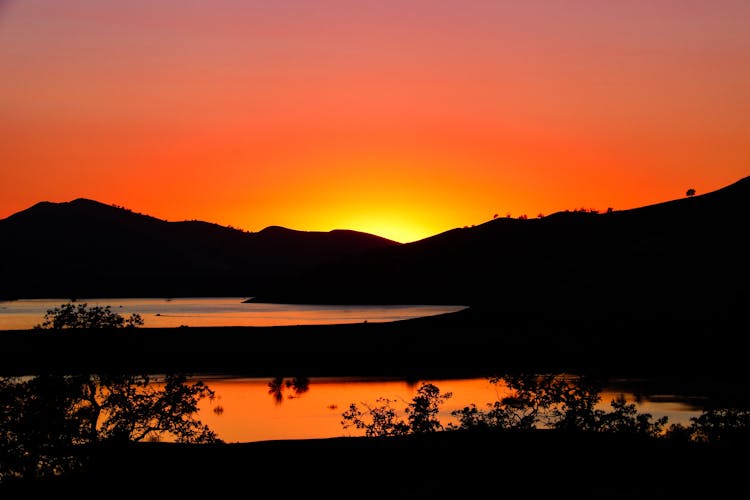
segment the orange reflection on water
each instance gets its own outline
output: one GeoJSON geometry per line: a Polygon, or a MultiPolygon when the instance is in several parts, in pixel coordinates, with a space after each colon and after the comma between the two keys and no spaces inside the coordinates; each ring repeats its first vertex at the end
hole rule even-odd
{"type": "MultiPolygon", "coordinates": [[[[102,307],[110,306],[115,312],[124,316],[136,313],[142,316],[145,328],[172,328],[182,326],[206,327],[227,326],[269,326],[358,323],[363,321],[374,322],[386,322],[440,314],[462,310],[466,306],[458,305],[312,305],[300,304],[245,303],[246,297],[195,297],[186,298],[80,298],[79,302],[102,307]]],[[[0,330],[30,329],[42,321],[46,311],[69,301],[64,298],[52,299],[39,299],[17,300],[0,303],[0,330]]]]}
{"type": "MultiPolygon", "coordinates": [[[[439,419],[444,426],[458,421],[450,412],[472,404],[485,411],[488,405],[511,394],[504,382],[494,384],[483,378],[406,381],[402,379],[344,378],[315,378],[298,380],[296,384],[293,378],[203,378],[202,380],[217,394],[213,401],[201,401],[199,418],[219,435],[224,442],[243,442],[285,439],[309,439],[364,435],[364,431],[342,427],[342,415],[353,402],[363,409],[367,405],[372,407],[381,405],[377,398],[391,399],[390,406],[397,411],[397,418],[405,418],[403,411],[415,396],[419,387],[428,382],[437,386],[443,394],[451,391],[452,395],[441,407],[439,419]]],[[[643,397],[638,398],[632,393],[609,389],[602,390],[597,407],[605,411],[613,411],[610,402],[622,394],[628,403],[636,403],[638,412],[651,414],[655,419],[666,415],[671,423],[688,423],[697,410],[683,401],[643,397]]]]}
{"type": "Polygon", "coordinates": [[[408,382],[401,379],[310,378],[307,391],[299,393],[285,383],[291,378],[285,378],[280,393],[280,400],[269,386],[272,379],[203,379],[217,394],[213,401],[204,400],[200,406],[200,418],[226,442],[241,442],[283,439],[304,439],[364,435],[361,431],[352,428],[344,429],[341,423],[343,414],[351,403],[378,405],[377,398],[386,398],[394,400],[390,405],[403,416],[402,411],[416,394],[418,387],[425,382],[431,382],[440,388],[441,393],[452,392],[453,396],[444,404],[439,418],[444,425],[455,420],[450,412],[476,402],[478,406],[504,396],[504,386],[491,384],[487,378],[439,380],[408,382]]]}

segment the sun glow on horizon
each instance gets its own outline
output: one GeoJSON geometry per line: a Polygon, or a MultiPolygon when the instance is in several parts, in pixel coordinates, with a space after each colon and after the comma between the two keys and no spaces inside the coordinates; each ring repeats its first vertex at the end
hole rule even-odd
{"type": "Polygon", "coordinates": [[[379,236],[401,243],[408,243],[420,240],[433,235],[437,234],[422,226],[412,223],[403,216],[399,218],[392,218],[375,216],[354,220],[348,226],[343,228],[367,233],[379,236]]]}
{"type": "Polygon", "coordinates": [[[531,216],[580,207],[627,209],[678,198],[691,186],[703,194],[748,176],[750,89],[750,1],[685,2],[680,0],[490,2],[404,0],[397,2],[293,2],[289,0],[206,3],[157,0],[129,2],[83,0],[0,2],[0,135],[0,219],[43,201],[68,201],[78,197],[114,203],[172,221],[197,219],[256,232],[271,224],[308,232],[352,228],[405,243],[491,219],[494,213],[531,216]]]}

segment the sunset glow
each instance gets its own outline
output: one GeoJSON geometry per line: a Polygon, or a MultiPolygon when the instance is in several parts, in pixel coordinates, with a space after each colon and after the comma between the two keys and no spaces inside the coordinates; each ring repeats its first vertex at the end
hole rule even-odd
{"type": "Polygon", "coordinates": [[[571,208],[626,209],[682,197],[690,186],[703,194],[750,175],[750,29],[750,3],[745,0],[680,0],[609,2],[592,0],[352,1],[340,0],[183,2],[174,0],[116,2],[111,0],[0,0],[0,219],[42,201],[67,201],[83,196],[168,220],[200,219],[256,232],[273,224],[301,230],[355,229],[406,242],[491,219],[494,214],[533,217],[571,208]]]}

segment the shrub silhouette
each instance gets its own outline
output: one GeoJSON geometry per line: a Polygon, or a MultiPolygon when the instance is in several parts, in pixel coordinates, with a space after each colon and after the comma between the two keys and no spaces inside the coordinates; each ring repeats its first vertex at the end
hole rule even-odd
{"type": "Polygon", "coordinates": [[[444,426],[437,418],[440,406],[452,397],[452,393],[441,393],[437,386],[425,383],[419,388],[416,395],[403,411],[406,418],[401,417],[392,405],[396,401],[379,397],[375,406],[352,403],[343,415],[342,424],[344,428],[354,427],[365,431],[365,437],[389,436],[460,430],[530,430],[542,428],[616,434],[626,434],[709,444],[750,443],[750,409],[721,407],[704,409],[699,416],[691,418],[688,426],[677,423],[668,426],[668,417],[655,418],[649,413],[639,413],[634,403],[628,403],[622,394],[609,402],[610,410],[601,409],[600,384],[584,377],[574,377],[557,374],[537,375],[516,374],[489,378],[493,384],[504,383],[510,393],[497,401],[486,403],[486,409],[481,409],[474,403],[450,413],[458,421],[444,426]]]}
{"type": "Polygon", "coordinates": [[[343,420],[341,422],[344,429],[352,427],[363,430],[366,437],[404,435],[409,433],[409,427],[402,419],[397,419],[396,410],[390,406],[395,401],[388,398],[377,398],[376,402],[380,405],[372,407],[365,403],[361,403],[364,409],[360,408],[357,404],[351,403],[348,409],[342,415],[343,420]]]}
{"type": "Polygon", "coordinates": [[[452,428],[463,429],[490,428],[527,430],[543,427],[565,430],[640,434],[655,437],[662,434],[668,419],[663,417],[654,421],[650,413],[638,413],[635,404],[628,404],[622,395],[610,402],[612,412],[596,408],[601,401],[599,384],[584,378],[575,378],[552,374],[548,375],[510,375],[490,379],[494,383],[504,382],[512,394],[494,403],[487,403],[488,411],[479,410],[474,404],[451,413],[459,418],[459,424],[452,428]]]}
{"type": "Polygon", "coordinates": [[[362,402],[363,409],[354,403],[350,404],[349,409],[342,414],[342,425],[345,429],[351,427],[364,430],[367,437],[382,436],[390,436],[434,432],[444,429],[437,417],[440,406],[453,396],[450,392],[441,394],[439,388],[433,384],[425,383],[418,388],[416,395],[404,410],[407,420],[397,417],[397,411],[390,405],[396,401],[386,398],[379,398],[375,401],[380,405],[372,407],[362,402]]]}
{"type": "Polygon", "coordinates": [[[75,304],[70,302],[52,309],[48,309],[43,318],[43,322],[34,326],[35,329],[51,329],[55,330],[70,329],[104,329],[135,328],[143,325],[144,321],[140,315],[135,313],[126,318],[112,311],[110,306],[93,306],[89,307],[87,303],[75,304]]]}
{"type": "Polygon", "coordinates": [[[597,384],[583,378],[554,375],[510,375],[490,378],[493,383],[505,382],[511,394],[487,405],[487,410],[480,410],[475,403],[450,413],[459,420],[457,424],[451,423],[444,427],[437,418],[439,407],[452,397],[451,393],[441,394],[439,388],[432,384],[423,384],[412,401],[404,410],[408,420],[401,419],[392,405],[393,400],[379,398],[377,406],[351,404],[343,416],[343,428],[354,427],[364,430],[367,437],[426,433],[444,430],[529,430],[541,428],[552,428],[561,430],[618,433],[629,433],[656,437],[664,434],[668,418],[664,417],[654,420],[650,413],[638,413],[635,404],[628,404],[622,395],[611,401],[612,412],[596,408],[600,400],[600,389],[597,384]]]}
{"type": "Polygon", "coordinates": [[[446,401],[452,397],[452,393],[441,394],[439,388],[432,384],[424,384],[418,388],[417,394],[409,404],[405,410],[407,416],[410,432],[417,433],[435,432],[443,429],[442,425],[439,421],[437,417],[440,407],[446,401]]]}
{"type": "Polygon", "coordinates": [[[669,428],[670,437],[680,437],[699,442],[711,444],[732,442],[741,440],[745,442],[750,438],[750,409],[740,408],[720,408],[706,408],[699,416],[690,418],[691,424],[687,427],[676,425],[669,428]]]}

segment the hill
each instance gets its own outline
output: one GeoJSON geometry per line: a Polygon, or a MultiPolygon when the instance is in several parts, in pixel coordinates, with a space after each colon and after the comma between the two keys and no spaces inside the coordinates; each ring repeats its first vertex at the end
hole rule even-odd
{"type": "Polygon", "coordinates": [[[750,214],[750,176],[716,191],[634,209],[601,213],[566,211],[531,220],[500,218],[472,227],[458,228],[405,245],[355,231],[307,232],[272,226],[253,234],[200,221],[169,222],[84,199],[59,204],[43,202],[0,222],[0,297],[182,296],[239,295],[260,302],[307,303],[419,303],[471,305],[475,314],[520,329],[561,328],[593,331],[603,326],[621,331],[680,327],[688,323],[692,329],[746,322],[750,275],[750,233],[746,230],[750,214]]]}
{"type": "Polygon", "coordinates": [[[612,323],[671,319],[717,321],[747,318],[746,307],[750,292],[747,285],[750,274],[750,232],[746,231],[750,217],[750,176],[716,191],[629,210],[595,213],[579,211],[560,212],[542,218],[526,220],[499,218],[474,227],[451,230],[420,241],[348,257],[312,272],[268,288],[253,300],[264,301],[340,303],[344,301],[367,303],[423,303],[468,304],[503,318],[526,322],[553,319],[583,321],[602,319],[612,323]]]}
{"type": "Polygon", "coordinates": [[[274,226],[252,233],[201,221],[170,222],[87,199],[78,199],[65,203],[42,202],[0,221],[0,298],[84,297],[106,297],[241,296],[253,295],[259,287],[272,281],[312,270],[326,262],[398,243],[374,235],[348,230],[336,230],[328,232],[298,231],[274,226]]]}

